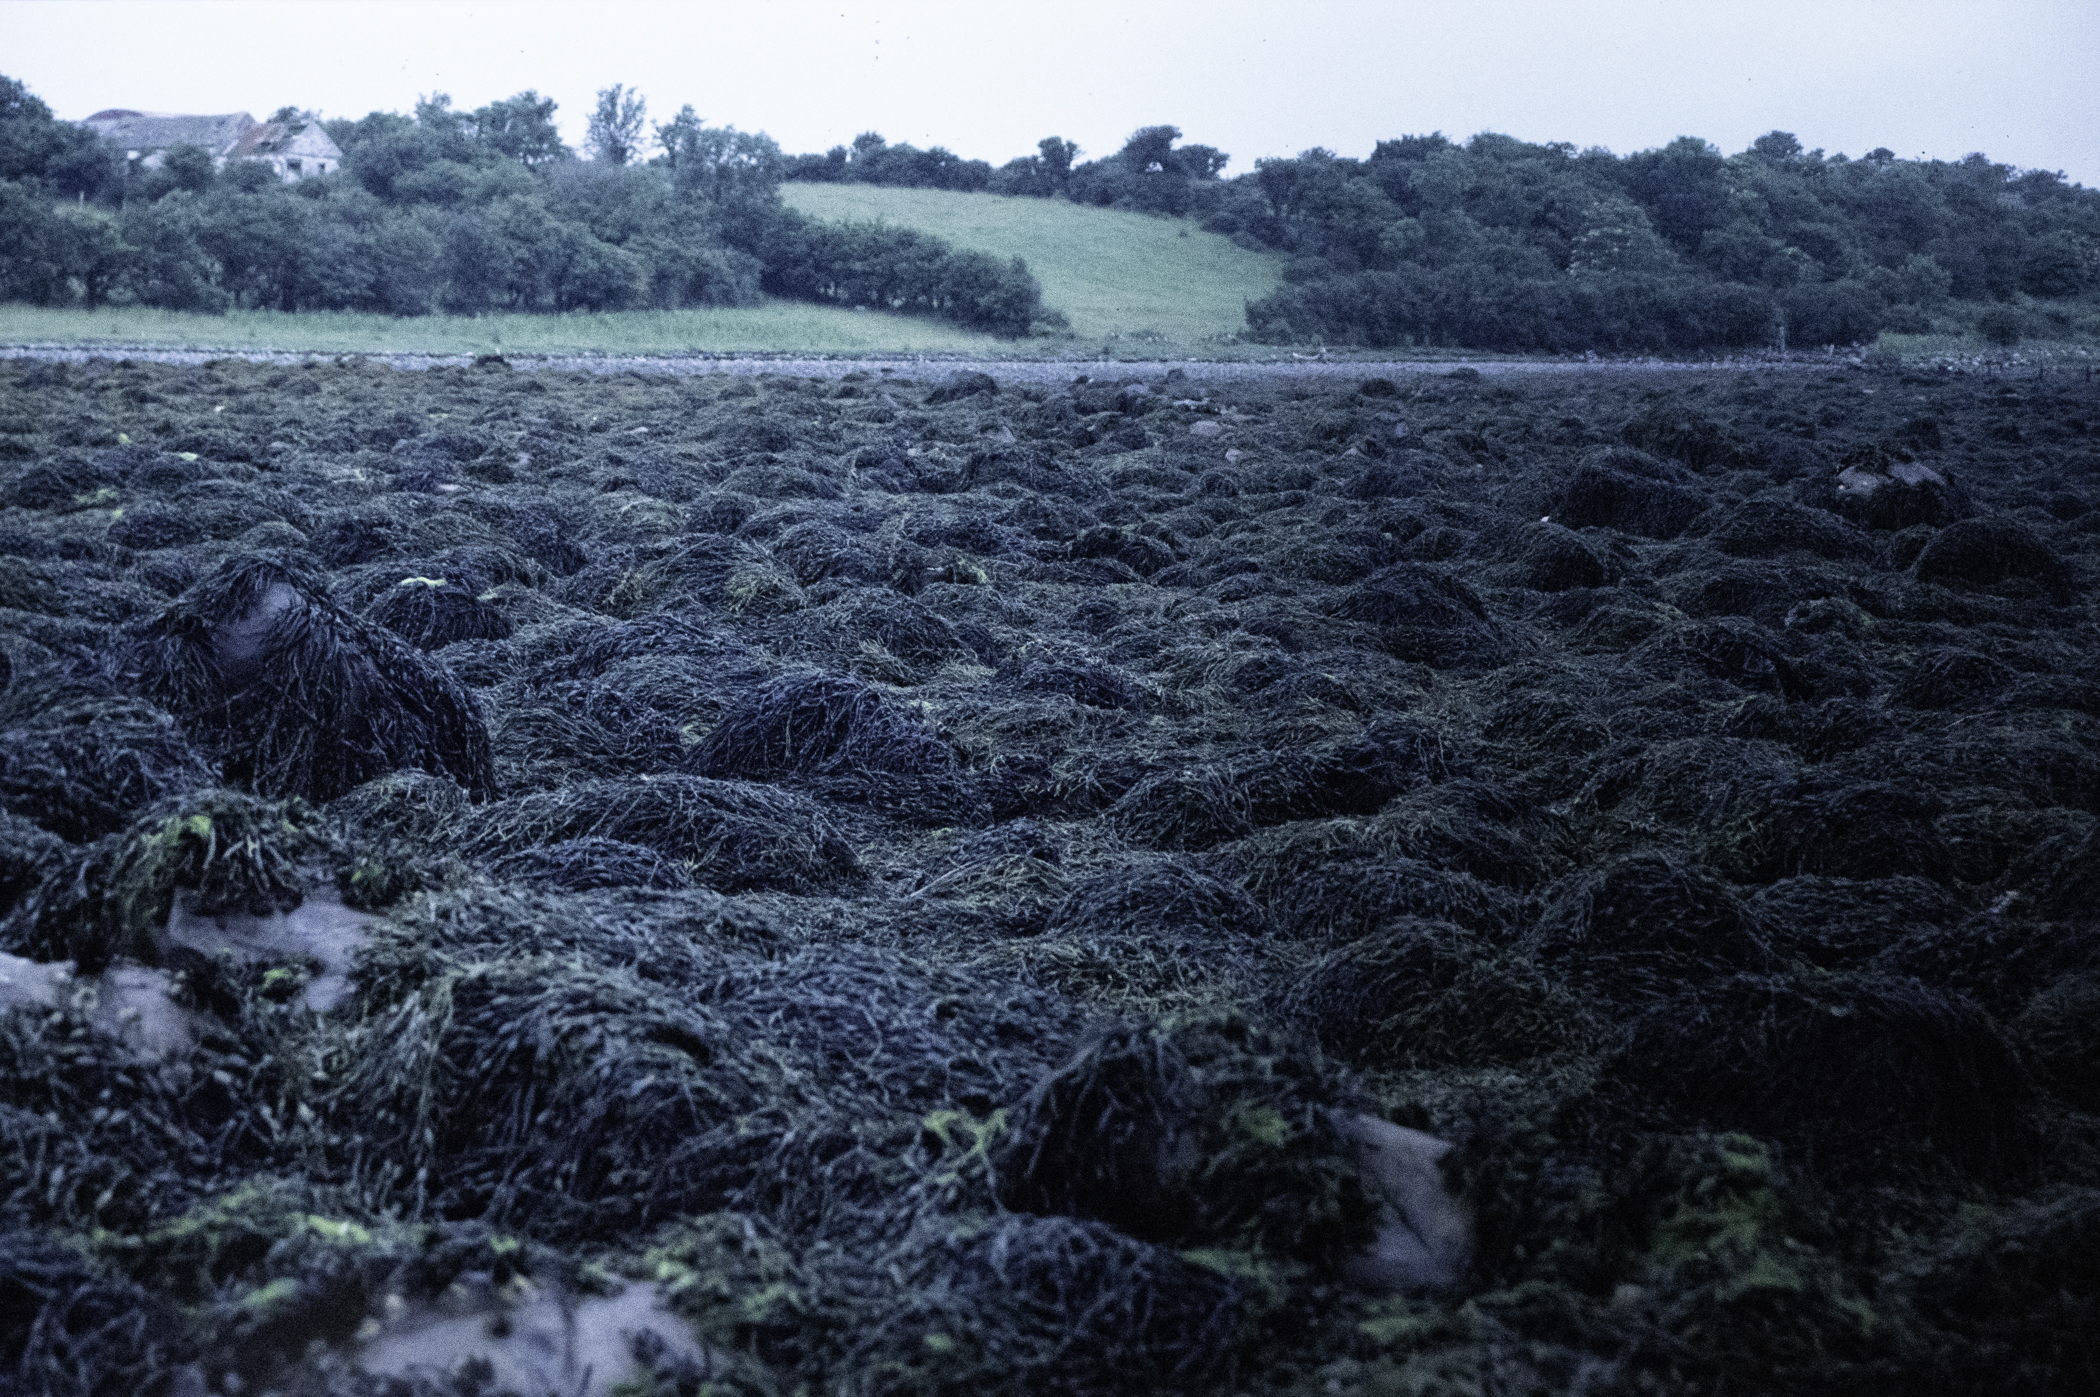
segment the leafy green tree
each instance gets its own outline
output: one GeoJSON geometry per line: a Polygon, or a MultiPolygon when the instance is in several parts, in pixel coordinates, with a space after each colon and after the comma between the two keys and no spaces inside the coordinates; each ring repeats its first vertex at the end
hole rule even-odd
{"type": "Polygon", "coordinates": [[[205,218],[199,196],[184,190],[154,201],[128,203],[119,218],[123,240],[135,250],[125,280],[126,289],[141,303],[172,309],[211,312],[226,310],[232,299],[218,283],[220,268],[203,243],[205,218]]]}
{"type": "Polygon", "coordinates": [[[1717,147],[1696,137],[1680,137],[1662,149],[1630,157],[1627,163],[1627,183],[1631,194],[1647,211],[1657,232],[1684,252],[1695,252],[1706,233],[1728,223],[1733,209],[1726,162],[1717,147]]]}
{"type": "Polygon", "coordinates": [[[557,105],[553,98],[541,98],[535,90],[529,89],[476,110],[471,118],[477,143],[531,170],[570,159],[571,153],[562,141],[554,120],[557,105]]]}
{"type": "Polygon", "coordinates": [[[1069,177],[1074,162],[1081,150],[1077,144],[1057,136],[1049,136],[1038,143],[1038,156],[1043,170],[1053,183],[1060,185],[1069,177]]]}
{"type": "Polygon", "coordinates": [[[586,146],[595,158],[613,165],[624,165],[639,155],[646,118],[646,102],[642,95],[618,83],[597,93],[597,101],[587,127],[586,146]]]}
{"type": "Polygon", "coordinates": [[[777,191],[785,163],[777,143],[763,133],[744,133],[732,127],[715,128],[696,126],[681,133],[681,144],[672,159],[673,185],[682,194],[707,201],[721,210],[744,209],[777,201],[777,191]]]}
{"type": "Polygon", "coordinates": [[[311,205],[286,196],[268,167],[250,166],[265,177],[267,184],[253,184],[247,172],[234,165],[225,180],[201,202],[197,239],[219,268],[218,284],[240,306],[288,310],[299,309],[299,288],[307,274],[306,261],[313,253],[311,205]]]}
{"type": "Polygon", "coordinates": [[[0,180],[37,180],[63,198],[96,198],[115,188],[122,158],[82,126],[56,120],[47,105],[18,80],[0,77],[0,180]]]}
{"type": "Polygon", "coordinates": [[[79,286],[82,305],[91,310],[105,303],[114,289],[120,285],[134,250],[123,239],[116,215],[107,209],[84,204],[60,205],[53,211],[58,222],[56,241],[63,270],[69,284],[79,286]]]}
{"type": "Polygon", "coordinates": [[[434,157],[466,163],[474,159],[474,119],[470,114],[454,110],[449,93],[435,92],[419,99],[414,110],[415,125],[425,138],[426,145],[434,157]]]}
{"type": "Polygon", "coordinates": [[[202,148],[191,144],[178,144],[165,151],[159,168],[168,184],[173,188],[201,195],[217,181],[218,171],[212,156],[202,148]]]}
{"type": "Polygon", "coordinates": [[[2020,287],[2030,294],[2043,297],[2071,297],[2100,284],[2100,238],[2093,233],[2060,227],[2036,239],[2020,265],[2020,287]]]}
{"type": "Polygon", "coordinates": [[[1193,143],[1181,146],[1173,152],[1178,171],[1184,178],[1201,181],[1215,180],[1230,162],[1229,154],[1208,145],[1193,143]]]}
{"type": "Polygon", "coordinates": [[[1795,135],[1789,132],[1774,130],[1759,137],[1752,143],[1751,150],[1757,155],[1769,161],[1788,162],[1799,159],[1803,153],[1803,147],[1795,135]]]}
{"type": "Polygon", "coordinates": [[[1167,173],[1174,170],[1172,146],[1183,134],[1179,128],[1169,125],[1143,127],[1128,138],[1118,155],[1125,171],[1132,174],[1146,174],[1167,173]]]}
{"type": "Polygon", "coordinates": [[[1656,233],[1644,210],[1626,198],[1605,198],[1593,204],[1585,220],[1585,227],[1572,248],[1569,270],[1577,275],[1668,274],[1678,271],[1678,260],[1670,247],[1656,233]]]}
{"type": "Polygon", "coordinates": [[[69,298],[64,246],[65,231],[46,196],[26,182],[0,181],[0,300],[14,300],[43,305],[61,304],[69,298]]]}
{"type": "Polygon", "coordinates": [[[686,144],[703,128],[704,122],[695,112],[691,104],[684,104],[670,122],[656,124],[655,129],[657,144],[663,152],[663,159],[675,170],[680,150],[686,144]]]}

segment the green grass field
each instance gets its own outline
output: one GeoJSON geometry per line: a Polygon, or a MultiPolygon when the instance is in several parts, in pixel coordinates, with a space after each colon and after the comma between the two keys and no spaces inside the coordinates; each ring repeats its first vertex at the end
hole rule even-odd
{"type": "Polygon", "coordinates": [[[1013,354],[1015,343],[922,319],[771,300],[755,308],[646,312],[398,318],[356,313],[247,311],[213,315],[130,307],[86,311],[0,304],[0,343],[15,345],[121,346],[179,349],[331,353],[534,354],[595,353],[652,354],[756,352],[862,354],[928,353],[997,356],[1013,354]]]}
{"type": "Polygon", "coordinates": [[[308,353],[547,354],[785,353],[860,355],[919,354],[996,357],[1112,356],[1117,358],[1242,357],[1232,339],[1244,326],[1244,303],[1272,291],[1280,275],[1280,259],[1246,251],[1182,222],[1040,200],[935,191],[794,184],[783,191],[792,205],[821,219],[882,219],[1004,257],[1021,255],[1044,286],[1046,304],[1068,316],[1073,334],[1016,342],[978,334],[923,319],[781,301],[743,309],[403,318],[351,313],[250,311],[211,316],[126,306],[89,311],[0,304],[0,343],[308,353]]]}
{"type": "Polygon", "coordinates": [[[809,216],[834,221],[877,219],[931,233],[959,246],[1024,260],[1043,286],[1045,304],[1067,315],[1075,338],[1088,349],[1134,341],[1151,347],[1205,355],[1245,329],[1245,303],[1271,293],[1281,281],[1281,258],[1245,250],[1188,222],[1072,205],[1063,201],[871,186],[794,183],[782,186],[786,202],[809,216]]]}

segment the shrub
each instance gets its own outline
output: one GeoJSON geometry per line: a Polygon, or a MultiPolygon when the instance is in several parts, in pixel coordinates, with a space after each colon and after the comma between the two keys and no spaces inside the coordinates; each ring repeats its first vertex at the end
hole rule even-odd
{"type": "Polygon", "coordinates": [[[2029,325],[2027,317],[2017,308],[2002,304],[1986,306],[1976,317],[1975,324],[1976,333],[1988,343],[2003,348],[2017,346],[2028,332],[2029,325]]]}

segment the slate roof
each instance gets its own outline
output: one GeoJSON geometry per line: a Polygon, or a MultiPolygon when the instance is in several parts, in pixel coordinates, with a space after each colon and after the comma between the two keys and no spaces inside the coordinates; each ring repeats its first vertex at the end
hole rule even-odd
{"type": "Polygon", "coordinates": [[[216,115],[179,115],[146,113],[112,108],[95,114],[82,123],[109,143],[127,149],[145,151],[163,149],[180,144],[196,145],[219,158],[230,154],[246,132],[259,124],[247,112],[216,115]]]}

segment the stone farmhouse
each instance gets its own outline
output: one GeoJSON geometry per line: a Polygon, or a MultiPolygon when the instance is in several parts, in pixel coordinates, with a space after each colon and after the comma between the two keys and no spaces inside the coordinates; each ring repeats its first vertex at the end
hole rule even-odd
{"type": "Polygon", "coordinates": [[[205,149],[221,169],[229,161],[257,161],[269,164],[281,180],[291,182],[327,173],[341,166],[342,153],[317,121],[258,122],[246,112],[220,115],[180,115],[109,109],[93,114],[81,123],[108,144],[124,150],[128,159],[146,168],[158,168],[170,148],[184,143],[205,149]]]}

